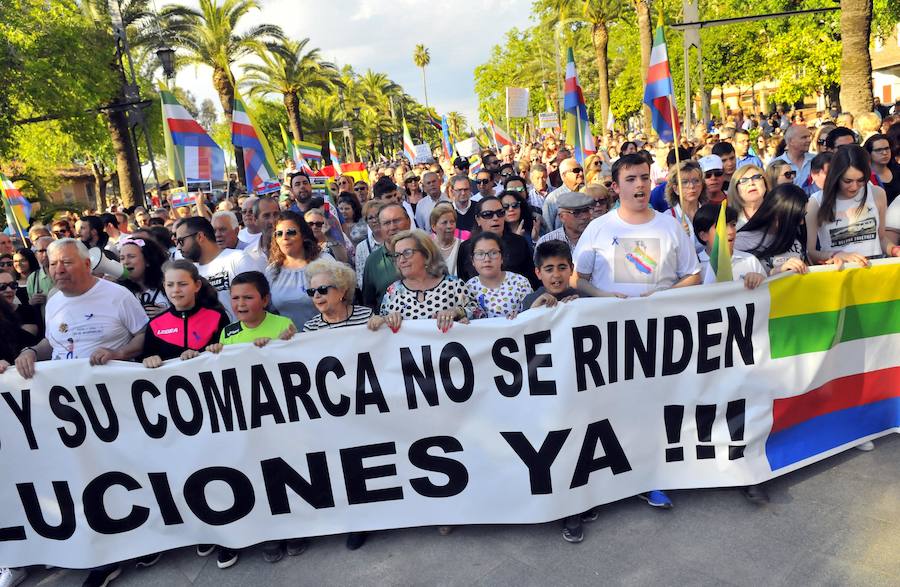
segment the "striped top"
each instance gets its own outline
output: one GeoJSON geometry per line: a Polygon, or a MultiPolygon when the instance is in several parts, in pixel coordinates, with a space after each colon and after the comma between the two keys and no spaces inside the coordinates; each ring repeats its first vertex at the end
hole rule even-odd
{"type": "Polygon", "coordinates": [[[315,331],[322,329],[331,329],[352,326],[365,325],[372,314],[372,310],[366,306],[357,305],[351,307],[351,311],[347,319],[339,322],[331,323],[325,321],[321,313],[304,323],[303,332],[315,331]]]}

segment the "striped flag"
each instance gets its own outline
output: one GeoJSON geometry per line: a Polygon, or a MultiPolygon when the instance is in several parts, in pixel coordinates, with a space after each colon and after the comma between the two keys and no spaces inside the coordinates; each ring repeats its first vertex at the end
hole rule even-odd
{"type": "Polygon", "coordinates": [[[442,121],[439,121],[432,116],[430,112],[427,115],[428,121],[427,119],[428,124],[432,126],[438,130],[441,130],[442,126],[442,121]]]}
{"type": "Polygon", "coordinates": [[[303,141],[295,141],[296,146],[297,145],[300,152],[307,160],[312,161],[321,162],[322,158],[322,149],[321,145],[303,141]]]}
{"type": "Polygon", "coordinates": [[[225,162],[224,151],[207,133],[177,99],[174,94],[160,85],[159,91],[162,109],[163,127],[167,159],[170,177],[185,184],[191,181],[209,181],[225,179],[225,162]]]}
{"type": "Polygon", "coordinates": [[[726,216],[727,198],[721,202],[710,254],[710,265],[715,273],[717,282],[728,282],[733,281],[732,264],[732,252],[728,242],[727,230],[728,231],[726,216]]]}
{"type": "Polygon", "coordinates": [[[403,121],[403,151],[409,160],[411,164],[415,164],[416,154],[416,150],[405,119],[403,121]]]}
{"type": "Polygon", "coordinates": [[[569,47],[567,51],[567,59],[564,98],[564,109],[566,117],[566,141],[573,146],[573,155],[578,163],[583,164],[585,159],[590,155],[596,153],[596,149],[590,128],[590,123],[586,105],[578,79],[575,65],[573,48],[569,47]]]}
{"type": "Polygon", "coordinates": [[[23,231],[29,226],[31,213],[31,204],[21,193],[11,180],[0,172],[0,191],[2,195],[3,202],[6,213],[7,226],[19,233],[20,237],[24,237],[23,231]]]}
{"type": "Polygon", "coordinates": [[[233,111],[232,136],[232,141],[235,146],[243,149],[243,163],[245,167],[248,189],[255,191],[257,187],[279,181],[276,171],[275,159],[264,136],[257,129],[243,101],[237,92],[235,92],[233,111]]]}
{"type": "Polygon", "coordinates": [[[331,161],[331,163],[337,175],[341,175],[342,171],[338,152],[337,148],[333,142],[331,135],[329,132],[329,154],[331,161]]]}
{"type": "Polygon", "coordinates": [[[451,160],[453,155],[453,147],[451,142],[448,122],[446,116],[443,116],[441,120],[442,144],[443,155],[446,159],[451,160]]]}
{"type": "Polygon", "coordinates": [[[286,157],[293,160],[297,170],[303,170],[308,172],[312,172],[312,170],[296,143],[291,139],[284,126],[280,123],[280,128],[284,145],[285,145],[286,157]]]}
{"type": "Polygon", "coordinates": [[[508,132],[495,123],[492,118],[489,118],[489,122],[491,130],[491,135],[495,145],[498,150],[505,146],[514,144],[508,132]]]}
{"type": "Polygon", "coordinates": [[[652,48],[643,101],[651,110],[652,118],[652,126],[662,141],[673,142],[679,133],[679,121],[674,102],[674,93],[672,79],[667,54],[667,48],[665,39],[661,12],[659,19],[652,48]]]}

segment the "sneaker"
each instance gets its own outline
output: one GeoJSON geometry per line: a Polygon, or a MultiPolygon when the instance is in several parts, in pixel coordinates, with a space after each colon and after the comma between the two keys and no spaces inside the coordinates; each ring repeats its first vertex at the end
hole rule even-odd
{"type": "Polygon", "coordinates": [[[269,541],[262,546],[264,560],[269,563],[277,563],[284,557],[284,541],[269,541]]]}
{"type": "Polygon", "coordinates": [[[875,446],[872,441],[866,441],[854,447],[858,450],[865,452],[868,452],[874,450],[875,446]]]}
{"type": "Polygon", "coordinates": [[[352,532],[348,534],[346,541],[346,548],[352,551],[360,548],[365,542],[367,538],[368,532],[352,532]]]}
{"type": "Polygon", "coordinates": [[[139,558],[136,563],[136,568],[145,568],[150,567],[154,565],[161,559],[162,553],[161,552],[152,554],[139,558]]]}
{"type": "Polygon", "coordinates": [[[27,578],[28,574],[25,569],[17,568],[0,568],[0,587],[15,587],[21,583],[27,578]]]}
{"type": "Polygon", "coordinates": [[[210,544],[201,544],[196,547],[197,556],[204,557],[208,556],[214,552],[216,548],[216,545],[210,544]]]}
{"type": "Polygon", "coordinates": [[[562,536],[568,543],[579,543],[583,541],[584,537],[583,527],[579,515],[574,515],[566,518],[563,522],[562,536]]]}
{"type": "Polygon", "coordinates": [[[238,560],[238,552],[222,547],[220,547],[217,556],[217,567],[220,569],[226,569],[234,565],[238,560]]]}
{"type": "Polygon", "coordinates": [[[664,492],[659,490],[654,490],[649,492],[640,494],[639,497],[647,502],[650,506],[665,509],[671,509],[673,506],[672,502],[664,492]]]}
{"type": "Polygon", "coordinates": [[[308,538],[295,538],[287,541],[286,548],[286,552],[288,556],[296,556],[300,555],[306,551],[310,541],[308,538]]]}
{"type": "Polygon", "coordinates": [[[599,517],[599,508],[591,508],[591,509],[581,514],[580,518],[582,522],[588,523],[596,521],[599,517]]]}
{"type": "Polygon", "coordinates": [[[453,532],[454,527],[452,526],[439,526],[437,527],[439,534],[442,536],[446,536],[453,532]]]}
{"type": "Polygon", "coordinates": [[[122,568],[119,564],[115,565],[107,566],[92,570],[83,583],[82,587],[106,587],[122,574],[122,568]]]}
{"type": "Polygon", "coordinates": [[[742,488],[742,492],[745,498],[752,503],[759,505],[763,505],[769,503],[769,496],[763,484],[746,486],[742,488]]]}

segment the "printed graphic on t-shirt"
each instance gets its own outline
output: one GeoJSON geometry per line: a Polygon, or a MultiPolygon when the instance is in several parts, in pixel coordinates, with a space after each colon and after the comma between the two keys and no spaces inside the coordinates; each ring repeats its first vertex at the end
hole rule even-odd
{"type": "Polygon", "coordinates": [[[799,241],[795,240],[789,250],[783,253],[769,258],[770,263],[773,268],[781,266],[789,259],[794,258],[798,258],[802,260],[805,258],[803,245],[799,241]]]}
{"type": "Polygon", "coordinates": [[[230,288],[230,280],[229,275],[225,270],[220,273],[207,276],[207,279],[212,286],[218,291],[228,291],[230,288]]]}
{"type": "Polygon", "coordinates": [[[877,239],[877,223],[875,217],[869,217],[844,225],[844,218],[837,218],[835,227],[829,230],[832,248],[840,248],[848,245],[877,239]]]}
{"type": "Polygon", "coordinates": [[[92,322],[93,314],[84,315],[86,321],[71,325],[64,322],[59,325],[59,330],[60,334],[65,335],[65,354],[54,358],[61,359],[67,359],[88,358],[86,357],[79,357],[78,352],[79,342],[85,339],[95,339],[101,337],[103,333],[103,325],[92,322]]]}
{"type": "Polygon", "coordinates": [[[614,250],[614,281],[618,283],[634,283],[643,284],[656,282],[656,274],[660,257],[660,238],[623,238],[616,239],[617,243],[614,250]]]}

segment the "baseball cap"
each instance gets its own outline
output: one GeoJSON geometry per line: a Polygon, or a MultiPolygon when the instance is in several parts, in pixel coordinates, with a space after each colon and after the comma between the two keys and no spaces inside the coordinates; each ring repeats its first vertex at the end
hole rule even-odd
{"type": "Polygon", "coordinates": [[[704,173],[711,170],[723,170],[723,164],[721,158],[717,155],[710,155],[700,158],[698,162],[701,168],[704,173]]]}

